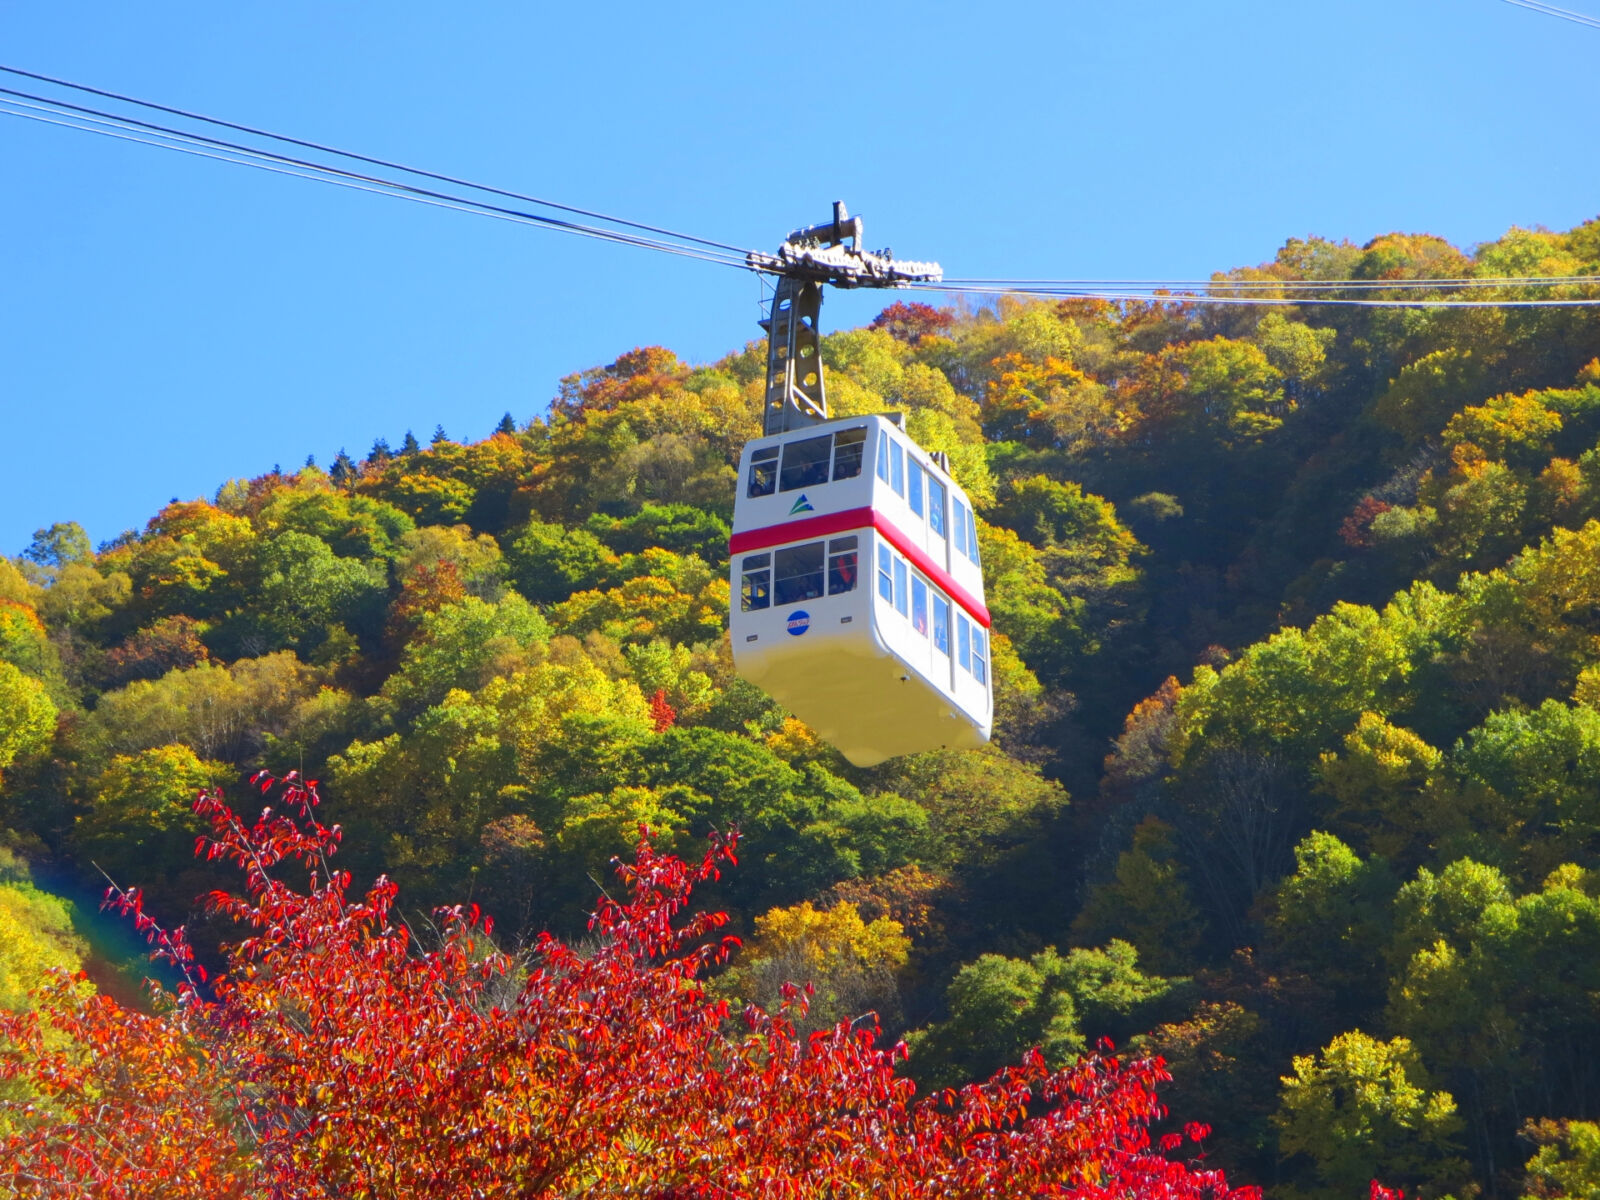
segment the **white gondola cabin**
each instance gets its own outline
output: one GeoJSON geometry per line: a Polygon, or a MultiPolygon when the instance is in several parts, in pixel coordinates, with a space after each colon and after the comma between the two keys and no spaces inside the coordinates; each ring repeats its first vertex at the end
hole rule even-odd
{"type": "Polygon", "coordinates": [[[859,767],[873,765],[894,756],[944,747],[969,748],[983,745],[990,736],[993,707],[986,606],[971,504],[940,460],[926,453],[907,437],[897,414],[831,420],[754,440],[743,450],[731,541],[732,643],[737,674],[765,689],[859,767]]]}

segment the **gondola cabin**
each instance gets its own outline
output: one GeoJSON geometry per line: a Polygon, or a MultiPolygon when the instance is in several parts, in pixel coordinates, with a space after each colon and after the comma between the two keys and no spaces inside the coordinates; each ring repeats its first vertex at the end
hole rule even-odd
{"type": "Polygon", "coordinates": [[[989,631],[971,502],[939,459],[924,452],[905,434],[898,414],[832,420],[751,441],[743,450],[731,541],[731,633],[736,672],[772,695],[858,766],[870,766],[895,756],[934,749],[978,747],[989,740],[993,710],[989,631]]]}

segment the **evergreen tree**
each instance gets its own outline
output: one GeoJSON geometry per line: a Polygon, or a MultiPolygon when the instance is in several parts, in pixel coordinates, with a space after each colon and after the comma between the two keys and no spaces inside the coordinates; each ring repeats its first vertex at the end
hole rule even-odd
{"type": "Polygon", "coordinates": [[[355,463],[347,453],[345,449],[341,447],[330,470],[330,477],[334,483],[341,486],[354,479],[358,472],[355,463]]]}
{"type": "Polygon", "coordinates": [[[317,464],[315,460],[314,454],[308,454],[305,464],[305,468],[315,468],[317,464]]]}
{"type": "Polygon", "coordinates": [[[448,436],[442,424],[437,424],[431,439],[431,445],[438,445],[449,440],[448,436]]]}
{"type": "Polygon", "coordinates": [[[366,460],[368,464],[376,465],[386,462],[393,457],[393,452],[385,438],[380,437],[375,440],[366,460]]]}
{"type": "Polygon", "coordinates": [[[502,417],[495,430],[496,433],[510,435],[516,433],[516,426],[511,414],[507,411],[502,417]]]}
{"type": "Polygon", "coordinates": [[[408,429],[404,437],[402,446],[401,453],[407,455],[418,453],[420,450],[420,444],[412,432],[408,429]]]}

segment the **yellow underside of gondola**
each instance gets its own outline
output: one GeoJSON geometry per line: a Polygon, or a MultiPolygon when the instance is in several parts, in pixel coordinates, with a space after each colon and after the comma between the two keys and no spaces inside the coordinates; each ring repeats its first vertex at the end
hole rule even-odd
{"type": "Polygon", "coordinates": [[[758,668],[740,673],[767,691],[856,766],[869,767],[896,756],[944,748],[977,748],[987,741],[982,732],[946,698],[893,656],[863,652],[855,645],[836,643],[828,654],[778,653],[764,658],[758,668]]]}

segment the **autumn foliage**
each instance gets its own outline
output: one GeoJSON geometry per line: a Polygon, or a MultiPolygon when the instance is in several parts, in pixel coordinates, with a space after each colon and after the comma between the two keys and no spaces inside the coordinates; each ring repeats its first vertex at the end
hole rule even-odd
{"type": "Polygon", "coordinates": [[[146,916],[138,892],[112,890],[109,901],[136,923],[183,980],[145,1015],[60,981],[36,1013],[0,1013],[0,1179],[13,1194],[111,1197],[613,1195],[669,1197],[959,1196],[1040,1195],[1211,1197],[1234,1195],[1221,1174],[1177,1159],[1185,1140],[1207,1136],[1198,1125],[1151,1142],[1162,1063],[1095,1056],[1053,1073],[1036,1051],[985,1083],[921,1098],[895,1068],[905,1046],[879,1048],[870,1017],[799,1038],[790,1017],[805,1001],[792,985],[779,1012],[732,1012],[700,982],[738,943],[720,932],[726,917],[688,908],[693,890],[735,862],[736,834],[716,838],[699,864],[656,852],[642,837],[633,862],[618,868],[626,898],[600,897],[591,922],[593,946],[581,950],[544,934],[524,960],[497,950],[475,905],[440,911],[437,947],[426,950],[395,910],[396,886],[382,877],[361,897],[350,894],[350,876],[328,865],[341,833],[317,821],[315,782],[258,778],[276,804],[248,822],[214,793],[201,793],[195,807],[211,824],[196,850],[243,872],[245,894],[212,894],[209,907],[242,928],[224,976],[208,981],[184,939],[146,916]]]}

